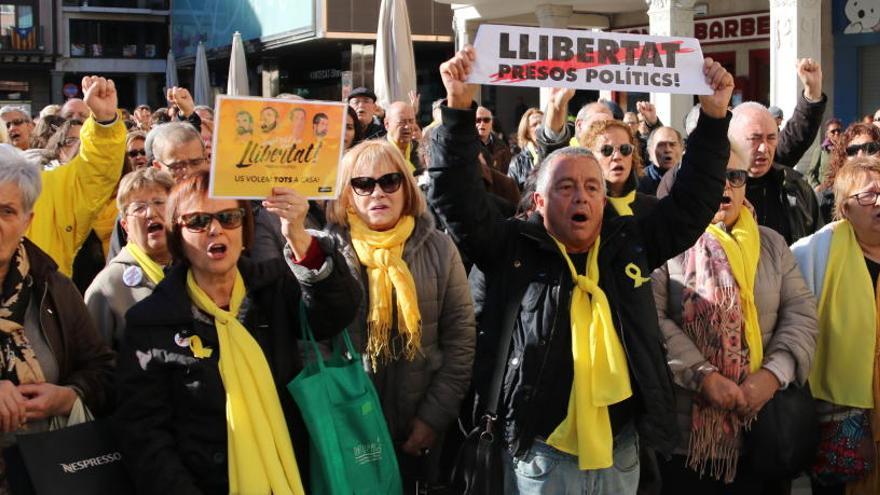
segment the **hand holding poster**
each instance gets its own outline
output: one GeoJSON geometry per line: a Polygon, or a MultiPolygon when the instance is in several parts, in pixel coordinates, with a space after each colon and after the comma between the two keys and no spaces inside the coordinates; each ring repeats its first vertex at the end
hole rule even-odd
{"type": "Polygon", "coordinates": [[[655,36],[593,31],[494,25],[481,25],[476,36],[474,47],[478,55],[475,67],[468,80],[470,83],[533,87],[557,87],[644,92],[658,92],[705,95],[714,93],[705,81],[703,70],[703,55],[698,41],[693,38],[655,36]]]}
{"type": "Polygon", "coordinates": [[[271,195],[273,186],[282,186],[292,189],[309,199],[335,199],[338,193],[338,169],[343,149],[346,108],[344,103],[313,101],[220,96],[217,100],[211,171],[210,197],[218,198],[263,199],[271,195]]]}

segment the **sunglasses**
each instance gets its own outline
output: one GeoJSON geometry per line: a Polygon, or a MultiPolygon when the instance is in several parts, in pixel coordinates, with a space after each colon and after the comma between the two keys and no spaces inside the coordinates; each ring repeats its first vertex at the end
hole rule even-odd
{"type": "Polygon", "coordinates": [[[215,213],[199,212],[190,213],[180,216],[179,224],[191,232],[196,233],[200,233],[206,231],[214,220],[212,219],[217,219],[221,227],[228,230],[239,228],[242,224],[245,212],[243,208],[234,208],[220,211],[215,213]]]}
{"type": "Polygon", "coordinates": [[[493,119],[492,117],[478,117],[474,120],[476,120],[476,123],[491,123],[493,119]]]}
{"type": "Polygon", "coordinates": [[[622,156],[628,156],[632,154],[634,149],[632,145],[625,143],[616,148],[613,146],[608,144],[601,146],[600,151],[604,157],[608,157],[612,156],[615,150],[619,151],[622,156]]]}
{"type": "Polygon", "coordinates": [[[127,156],[131,158],[135,158],[139,156],[146,156],[146,152],[145,149],[141,149],[137,150],[132,150],[127,152],[127,156]]]}
{"type": "Polygon", "coordinates": [[[846,147],[846,154],[850,157],[855,156],[861,151],[868,155],[874,155],[880,152],[880,143],[874,142],[870,142],[857,145],[850,145],[846,147]]]}
{"type": "Polygon", "coordinates": [[[23,119],[15,119],[6,122],[6,128],[9,129],[14,126],[20,126],[29,122],[29,120],[23,119]]]}
{"type": "Polygon", "coordinates": [[[367,196],[373,193],[377,184],[385,194],[391,194],[397,191],[401,186],[403,179],[403,175],[398,172],[393,172],[382,176],[377,179],[369,177],[355,177],[350,180],[350,184],[354,192],[360,196],[367,196]]]}
{"type": "Polygon", "coordinates": [[[726,179],[729,184],[734,188],[738,188],[744,186],[748,178],[747,171],[743,170],[726,170],[726,179]]]}

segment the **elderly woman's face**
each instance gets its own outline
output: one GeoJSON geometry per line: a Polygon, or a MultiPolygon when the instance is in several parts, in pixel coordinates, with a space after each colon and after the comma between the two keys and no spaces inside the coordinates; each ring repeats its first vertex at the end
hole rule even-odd
{"type": "Polygon", "coordinates": [[[532,142],[536,142],[536,133],[538,128],[541,124],[543,120],[544,114],[540,112],[536,112],[529,116],[528,126],[529,138],[532,142]]]}
{"type": "Polygon", "coordinates": [[[164,188],[158,187],[150,187],[134,191],[129,195],[128,200],[121,223],[128,236],[129,241],[133,242],[149,256],[155,260],[166,258],[168,254],[167,247],[167,239],[164,220],[165,210],[165,205],[168,195],[164,188]]]}
{"type": "Polygon", "coordinates": [[[620,194],[624,187],[632,169],[632,160],[635,149],[630,140],[629,134],[621,128],[609,128],[603,134],[599,135],[592,150],[602,169],[605,180],[608,182],[613,195],[620,194]]]}
{"type": "Polygon", "coordinates": [[[223,226],[216,216],[203,225],[189,221],[198,219],[200,213],[217,214],[222,212],[230,218],[239,208],[238,201],[212,199],[201,195],[182,201],[179,218],[182,223],[182,235],[184,256],[189,261],[194,272],[215,275],[225,275],[235,268],[243,249],[243,238],[241,217],[238,222],[223,226]]]}
{"type": "Polygon", "coordinates": [[[876,238],[880,233],[880,207],[876,198],[874,204],[864,205],[859,204],[858,199],[853,196],[860,195],[864,196],[873,193],[880,193],[880,175],[872,174],[859,185],[854,188],[850,193],[843,206],[843,216],[849,220],[852,225],[857,237],[863,239],[869,237],[876,238]]]}
{"type": "MultiPolygon", "coordinates": [[[[386,186],[384,190],[378,182],[371,191],[351,189],[352,204],[357,214],[372,230],[381,231],[393,228],[401,217],[405,201],[402,181],[408,179],[402,176],[397,182],[397,188],[389,193],[385,191],[394,188],[386,186]],[[367,194],[362,195],[358,192],[367,194]]],[[[352,180],[357,180],[370,178],[377,180],[389,174],[400,173],[398,169],[386,162],[381,162],[376,164],[368,165],[362,163],[357,165],[352,176],[352,180]]],[[[391,180],[390,175],[386,180],[391,180]]]]}
{"type": "Polygon", "coordinates": [[[31,223],[33,216],[33,212],[25,213],[23,208],[21,192],[17,184],[8,182],[0,183],[0,267],[7,267],[16,251],[21,240],[31,223]]]}
{"type": "Polygon", "coordinates": [[[734,153],[731,152],[727,167],[727,179],[720,206],[712,220],[712,224],[716,224],[722,222],[729,228],[735,224],[739,217],[745,198],[745,183],[747,179],[747,171],[744,164],[739,161],[734,153]]]}

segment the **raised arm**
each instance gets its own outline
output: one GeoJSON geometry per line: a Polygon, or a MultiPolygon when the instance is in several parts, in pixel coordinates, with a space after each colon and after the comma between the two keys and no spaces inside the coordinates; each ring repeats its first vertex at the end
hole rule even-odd
{"type": "Polygon", "coordinates": [[[471,106],[477,86],[469,85],[465,81],[475,58],[475,51],[470,47],[466,47],[440,66],[441,76],[447,91],[447,105],[441,107],[442,123],[433,134],[431,160],[428,170],[432,179],[428,194],[428,201],[447,227],[450,234],[467,259],[471,260],[479,265],[491,263],[505,242],[506,223],[492,204],[483,184],[478,158],[479,152],[479,143],[475,125],[475,107],[471,106]]]}
{"type": "Polygon", "coordinates": [[[819,131],[826,105],[827,99],[822,92],[822,73],[820,65],[811,59],[807,58],[799,60],[797,68],[798,75],[804,87],[803,93],[798,99],[797,104],[791,117],[780,132],[778,143],[773,161],[793,168],[800,160],[813,143],[819,131]]]}
{"type": "Polygon", "coordinates": [[[693,245],[709,224],[720,203],[725,183],[724,175],[730,151],[727,133],[730,117],[727,107],[733,88],[733,77],[720,65],[708,57],[703,65],[707,81],[714,90],[714,94],[700,97],[702,108],[697,127],[688,138],[685,156],[669,194],[658,202],[657,206],[647,215],[638,220],[645,240],[649,264],[652,270],[693,245]]]}

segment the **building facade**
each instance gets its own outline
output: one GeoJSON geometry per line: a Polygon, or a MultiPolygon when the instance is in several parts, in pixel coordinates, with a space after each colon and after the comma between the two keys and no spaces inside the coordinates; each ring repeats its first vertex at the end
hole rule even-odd
{"type": "Polygon", "coordinates": [[[0,0],[0,69],[0,106],[11,104],[21,106],[33,113],[52,101],[50,84],[48,76],[56,58],[54,49],[56,37],[55,22],[53,11],[54,0],[0,0]]]}

